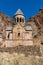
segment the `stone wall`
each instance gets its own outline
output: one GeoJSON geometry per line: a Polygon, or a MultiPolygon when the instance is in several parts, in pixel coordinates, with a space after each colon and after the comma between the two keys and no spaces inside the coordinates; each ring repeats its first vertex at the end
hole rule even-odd
{"type": "Polygon", "coordinates": [[[24,46],[20,45],[22,46],[10,47],[4,48],[0,48],[0,52],[4,52],[15,53],[13,52],[21,54],[25,54],[25,56],[32,55],[38,56],[36,55],[41,56],[40,47],[32,46],[24,46]]]}
{"type": "Polygon", "coordinates": [[[4,45],[7,47],[14,47],[20,45],[29,46],[33,46],[33,41],[31,40],[21,40],[23,39],[19,40],[20,39],[16,40],[17,39],[13,40],[14,39],[10,40],[12,39],[7,39],[1,43],[3,43],[4,44],[0,47],[4,47],[4,45]]]}

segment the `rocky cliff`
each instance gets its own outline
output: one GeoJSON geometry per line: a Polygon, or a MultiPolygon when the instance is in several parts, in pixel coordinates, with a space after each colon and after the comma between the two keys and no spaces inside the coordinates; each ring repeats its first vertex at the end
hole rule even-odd
{"type": "Polygon", "coordinates": [[[39,41],[37,40],[40,39],[40,42],[43,43],[43,9],[42,7],[39,11],[39,13],[32,17],[27,20],[26,24],[31,24],[31,25],[33,29],[33,34],[34,42],[35,42],[39,41]]]}

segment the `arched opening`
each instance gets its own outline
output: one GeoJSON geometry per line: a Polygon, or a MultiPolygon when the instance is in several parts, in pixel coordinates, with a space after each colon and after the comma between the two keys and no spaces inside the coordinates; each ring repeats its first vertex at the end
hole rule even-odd
{"type": "Polygon", "coordinates": [[[17,22],[19,22],[19,18],[17,16],[17,22]]]}
{"type": "Polygon", "coordinates": [[[18,37],[20,37],[20,33],[18,33],[18,37]]]}
{"type": "Polygon", "coordinates": [[[20,17],[20,22],[22,22],[22,19],[20,17]]]}

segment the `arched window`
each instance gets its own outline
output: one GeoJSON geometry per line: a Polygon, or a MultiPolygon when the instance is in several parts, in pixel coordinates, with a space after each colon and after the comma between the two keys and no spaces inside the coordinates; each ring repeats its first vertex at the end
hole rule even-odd
{"type": "Polygon", "coordinates": [[[18,37],[20,37],[20,33],[18,33],[18,37]]]}
{"type": "Polygon", "coordinates": [[[20,17],[20,22],[22,22],[22,19],[20,17]]]}
{"type": "Polygon", "coordinates": [[[19,18],[17,18],[17,22],[19,22],[19,18]]]}

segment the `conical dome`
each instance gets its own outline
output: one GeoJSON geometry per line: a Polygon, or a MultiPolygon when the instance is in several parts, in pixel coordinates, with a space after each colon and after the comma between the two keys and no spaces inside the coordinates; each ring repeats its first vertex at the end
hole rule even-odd
{"type": "Polygon", "coordinates": [[[16,15],[24,15],[22,11],[21,11],[19,8],[15,14],[16,15]]]}
{"type": "Polygon", "coordinates": [[[20,22],[18,23],[23,22],[25,21],[25,17],[23,13],[20,9],[18,9],[14,16],[14,19],[16,23],[20,22]]]}

